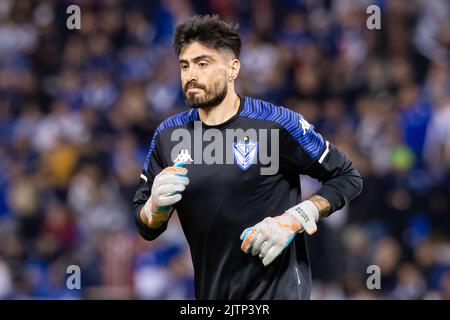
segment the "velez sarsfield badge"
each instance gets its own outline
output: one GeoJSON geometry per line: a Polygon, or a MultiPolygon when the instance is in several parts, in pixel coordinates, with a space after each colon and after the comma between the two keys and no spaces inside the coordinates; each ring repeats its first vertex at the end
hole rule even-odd
{"type": "Polygon", "coordinates": [[[241,169],[246,170],[251,166],[257,155],[258,143],[251,141],[248,137],[244,137],[244,139],[234,144],[234,158],[236,163],[241,169]]]}

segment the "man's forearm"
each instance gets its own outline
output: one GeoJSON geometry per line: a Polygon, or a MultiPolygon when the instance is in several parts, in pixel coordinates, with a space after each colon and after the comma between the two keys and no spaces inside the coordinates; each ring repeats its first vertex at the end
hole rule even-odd
{"type": "Polygon", "coordinates": [[[152,229],[156,229],[160,227],[163,223],[165,221],[161,219],[157,219],[153,218],[151,224],[144,211],[144,206],[140,211],[139,216],[140,219],[144,225],[152,229]]]}
{"type": "Polygon", "coordinates": [[[314,203],[314,204],[317,208],[319,213],[319,217],[322,218],[326,217],[330,214],[332,209],[331,205],[328,200],[323,197],[319,195],[314,195],[310,197],[309,200],[314,203]]]}
{"type": "Polygon", "coordinates": [[[148,219],[142,209],[136,209],[134,216],[135,223],[138,229],[139,234],[145,239],[149,241],[156,239],[159,235],[163,233],[167,227],[167,223],[162,223],[158,222],[158,224],[154,223],[150,224],[148,223],[148,219]]]}

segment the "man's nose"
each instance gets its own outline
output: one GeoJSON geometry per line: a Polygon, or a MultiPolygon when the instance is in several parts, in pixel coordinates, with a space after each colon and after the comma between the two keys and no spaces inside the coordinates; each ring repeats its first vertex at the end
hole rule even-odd
{"type": "Polygon", "coordinates": [[[196,69],[191,67],[187,72],[187,82],[196,81],[198,81],[198,73],[196,69]]]}

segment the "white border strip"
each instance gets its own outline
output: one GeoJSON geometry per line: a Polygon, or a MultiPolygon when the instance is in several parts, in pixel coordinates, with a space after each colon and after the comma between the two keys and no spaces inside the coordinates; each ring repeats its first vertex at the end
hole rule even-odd
{"type": "Polygon", "coordinates": [[[323,153],[318,162],[321,163],[322,163],[327,154],[328,154],[329,150],[329,143],[330,142],[326,141],[326,149],[323,153]]]}

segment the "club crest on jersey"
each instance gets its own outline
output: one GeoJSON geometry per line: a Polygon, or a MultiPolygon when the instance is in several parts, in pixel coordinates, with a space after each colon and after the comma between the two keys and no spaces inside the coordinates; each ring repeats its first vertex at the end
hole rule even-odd
{"type": "Polygon", "coordinates": [[[251,166],[257,155],[258,143],[251,141],[248,137],[244,137],[244,139],[234,144],[233,148],[234,150],[234,156],[235,162],[241,169],[246,170],[251,166]]]}

